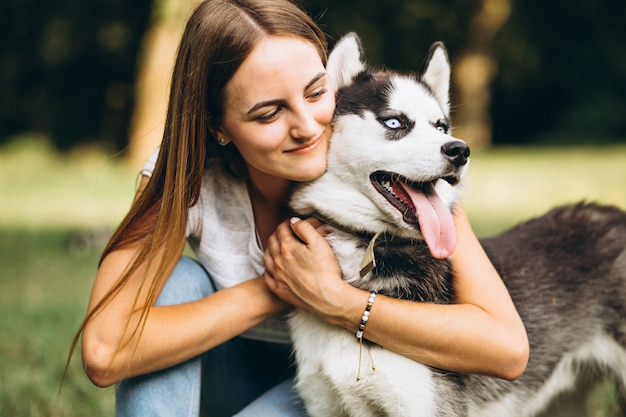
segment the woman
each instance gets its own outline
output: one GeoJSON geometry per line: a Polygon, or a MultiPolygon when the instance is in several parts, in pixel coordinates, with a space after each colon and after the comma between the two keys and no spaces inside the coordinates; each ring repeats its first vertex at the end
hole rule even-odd
{"type": "MultiPolygon", "coordinates": [[[[280,315],[292,306],[308,310],[322,319],[354,332],[369,294],[344,283],[333,252],[322,236],[324,226],[315,220],[297,221],[286,205],[293,183],[315,179],[324,172],[335,98],[325,73],[326,43],[323,33],[307,15],[286,0],[208,0],[199,5],[189,20],[180,45],[173,76],[166,127],[158,159],[145,167],[135,202],[103,252],[82,331],[82,355],[87,374],[97,386],[116,384],[117,415],[198,415],[202,410],[213,415],[232,415],[270,388],[269,392],[242,411],[242,415],[304,415],[290,388],[289,340],[280,315]],[[181,256],[187,235],[201,265],[181,256]]],[[[367,328],[368,339],[429,365],[460,372],[476,372],[509,379],[517,378],[525,368],[528,350],[525,330],[501,281],[474,236],[462,209],[456,213],[458,244],[452,257],[458,303],[450,306],[435,306],[378,297],[367,328]]]]}

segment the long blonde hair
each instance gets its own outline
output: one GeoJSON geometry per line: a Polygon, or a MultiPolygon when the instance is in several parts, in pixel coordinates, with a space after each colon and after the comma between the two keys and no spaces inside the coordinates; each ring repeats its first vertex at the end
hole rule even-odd
{"type": "Polygon", "coordinates": [[[138,197],[104,249],[100,262],[111,252],[129,245],[138,244],[137,255],[106,295],[89,311],[72,343],[72,353],[84,327],[89,320],[105,308],[120,291],[142,264],[152,265],[158,254],[161,260],[157,267],[155,276],[150,279],[146,304],[140,307],[143,313],[134,332],[141,334],[150,308],[156,300],[169,272],[167,263],[181,252],[179,243],[184,239],[189,208],[198,201],[205,162],[209,159],[218,159],[225,173],[234,178],[245,179],[247,174],[241,156],[234,146],[220,147],[210,131],[218,127],[222,118],[225,86],[262,36],[270,35],[299,37],[316,46],[322,61],[326,65],[327,45],[324,33],[304,11],[288,0],[205,0],[198,5],[189,19],[182,36],[173,73],[164,133],[158,158],[152,175],[145,189],[138,197]]]}

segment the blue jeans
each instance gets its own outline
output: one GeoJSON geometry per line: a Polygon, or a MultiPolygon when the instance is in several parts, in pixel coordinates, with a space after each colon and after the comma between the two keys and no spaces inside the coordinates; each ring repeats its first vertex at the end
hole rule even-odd
{"type": "MultiPolygon", "coordinates": [[[[144,416],[191,417],[203,416],[218,417],[224,416],[255,417],[271,416],[300,417],[305,416],[304,408],[292,385],[293,368],[289,352],[290,346],[252,340],[241,337],[237,337],[185,362],[164,370],[128,379],[119,383],[116,388],[116,417],[144,416]]],[[[183,256],[168,280],[155,305],[174,305],[199,299],[214,292],[210,278],[205,270],[196,262],[183,256]]]]}

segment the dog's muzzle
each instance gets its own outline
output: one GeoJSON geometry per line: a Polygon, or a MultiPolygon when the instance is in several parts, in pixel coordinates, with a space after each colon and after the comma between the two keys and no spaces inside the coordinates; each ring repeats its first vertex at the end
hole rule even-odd
{"type": "Polygon", "coordinates": [[[470,153],[470,149],[468,145],[464,142],[460,140],[456,140],[445,143],[441,147],[441,152],[446,158],[450,162],[456,167],[460,167],[466,165],[469,159],[470,153]]]}

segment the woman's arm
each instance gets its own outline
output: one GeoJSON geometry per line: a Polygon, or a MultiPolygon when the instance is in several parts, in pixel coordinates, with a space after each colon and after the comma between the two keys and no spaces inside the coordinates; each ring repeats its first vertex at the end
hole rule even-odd
{"type": "MultiPolygon", "coordinates": [[[[150,277],[154,277],[156,267],[147,272],[147,281],[140,291],[140,282],[146,268],[144,264],[130,279],[118,295],[85,325],[82,338],[82,355],[87,374],[96,385],[107,386],[126,378],[166,368],[187,360],[249,329],[285,308],[285,304],[268,290],[262,278],[258,277],[231,288],[220,291],[198,301],[172,306],[154,306],[150,310],[142,332],[135,332],[146,298],[146,288],[150,286],[150,277]]],[[[112,252],[106,256],[100,266],[94,283],[88,308],[90,312],[110,289],[134,257],[138,247],[127,247],[112,252]]],[[[171,272],[180,256],[168,261],[171,272]]],[[[182,252],[185,242],[181,241],[179,256],[182,252]]],[[[155,259],[154,265],[158,264],[159,259],[155,259]]]]}
{"type": "MultiPolygon", "coordinates": [[[[506,289],[471,229],[465,213],[461,206],[455,213],[457,232],[457,247],[451,258],[455,278],[456,304],[442,305],[418,303],[378,295],[372,308],[365,332],[365,338],[426,365],[457,372],[483,374],[511,380],[519,377],[525,369],[529,350],[525,329],[506,289]]],[[[339,268],[330,248],[311,224],[303,221],[291,225],[284,223],[270,240],[270,249],[265,257],[267,270],[266,279],[269,288],[286,301],[312,313],[326,321],[356,332],[370,293],[355,288],[340,279],[339,268]]]]}

